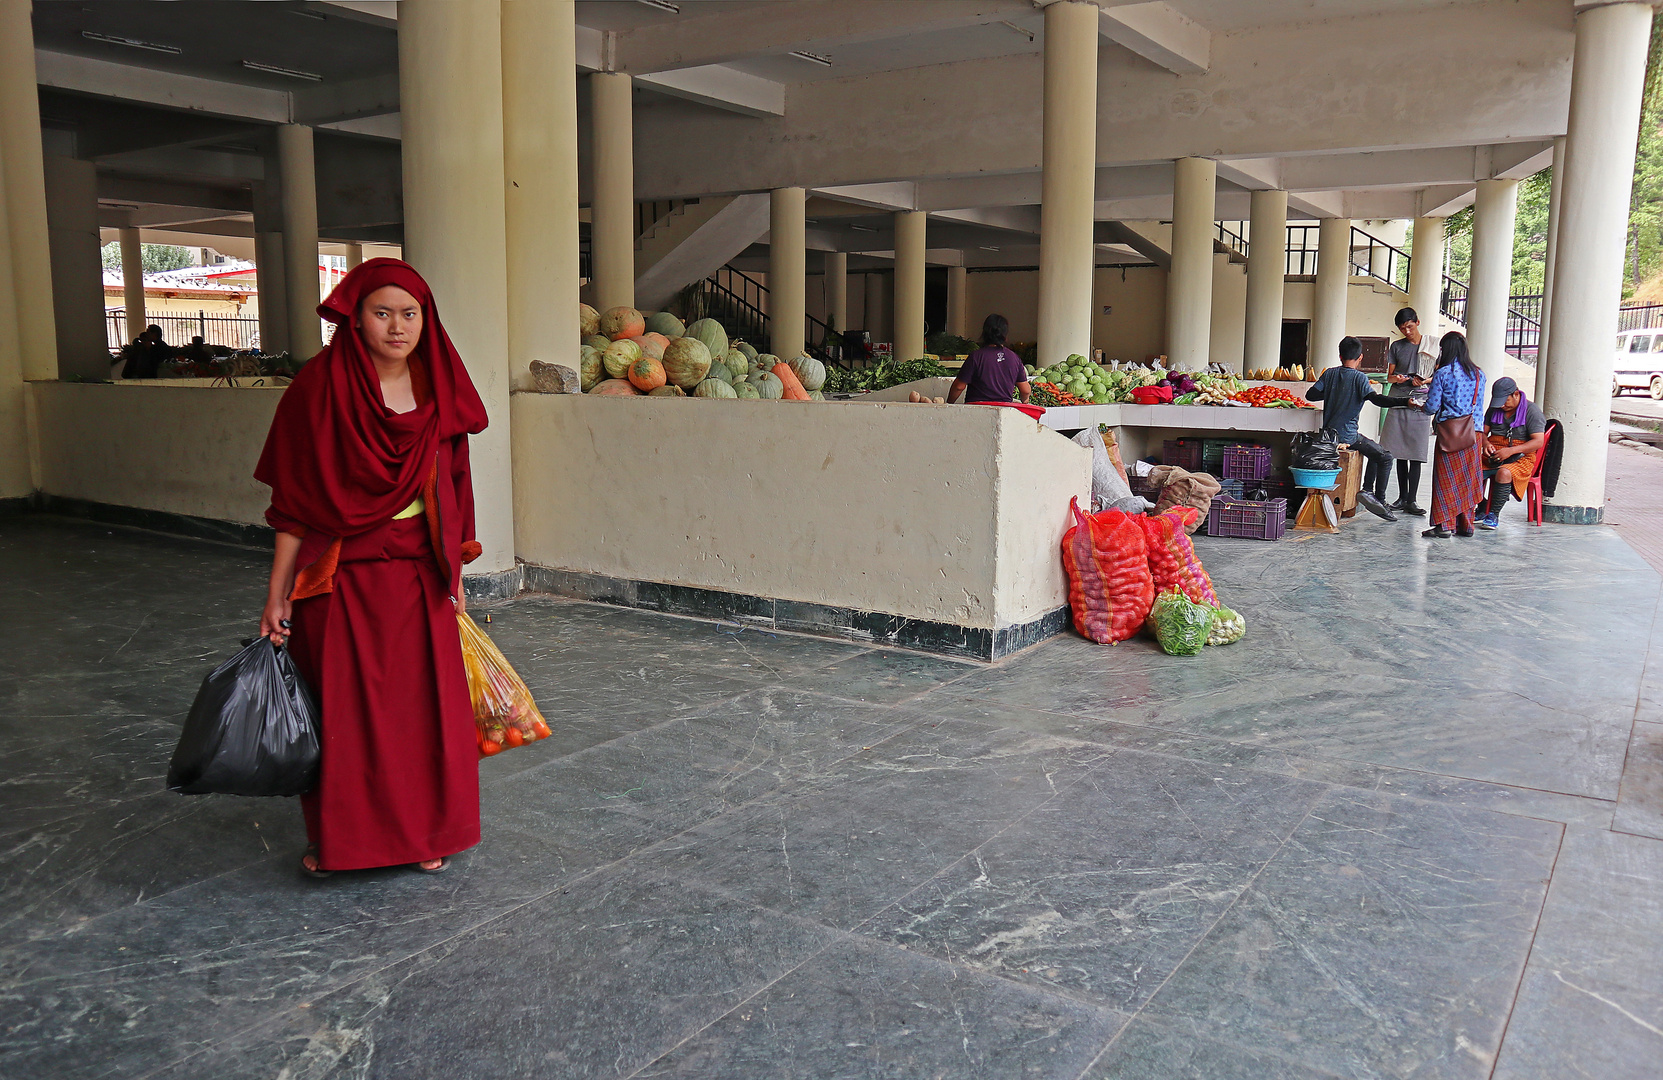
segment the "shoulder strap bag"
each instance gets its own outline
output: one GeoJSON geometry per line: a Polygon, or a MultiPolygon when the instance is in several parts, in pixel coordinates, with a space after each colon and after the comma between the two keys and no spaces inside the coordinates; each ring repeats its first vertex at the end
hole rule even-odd
{"type": "Polygon", "coordinates": [[[1480,380],[1475,379],[1473,399],[1467,411],[1460,416],[1435,421],[1435,425],[1437,450],[1446,454],[1466,451],[1476,445],[1476,435],[1470,410],[1476,406],[1480,390],[1480,380]]]}

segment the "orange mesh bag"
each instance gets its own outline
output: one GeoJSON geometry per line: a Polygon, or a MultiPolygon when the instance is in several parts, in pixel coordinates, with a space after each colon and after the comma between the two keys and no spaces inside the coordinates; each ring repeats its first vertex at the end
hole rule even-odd
{"type": "Polygon", "coordinates": [[[1197,524],[1201,512],[1193,507],[1179,507],[1162,514],[1143,516],[1139,520],[1146,537],[1149,568],[1157,591],[1179,590],[1194,603],[1217,607],[1219,603],[1209,576],[1196,555],[1188,532],[1197,524]]]}
{"type": "Polygon", "coordinates": [[[1090,515],[1083,514],[1076,499],[1070,502],[1076,524],[1066,531],[1062,543],[1063,558],[1069,582],[1070,602],[1075,628],[1090,641],[1107,644],[1125,640],[1138,633],[1154,601],[1154,589],[1143,530],[1131,516],[1117,509],[1090,515]]]}
{"type": "Polygon", "coordinates": [[[464,666],[477,729],[477,738],[481,756],[487,756],[546,737],[551,733],[528,688],[494,644],[465,613],[457,613],[464,666]]]}

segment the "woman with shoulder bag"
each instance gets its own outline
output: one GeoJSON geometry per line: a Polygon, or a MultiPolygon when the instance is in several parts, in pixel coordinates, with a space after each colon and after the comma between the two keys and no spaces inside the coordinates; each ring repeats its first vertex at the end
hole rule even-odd
{"type": "Polygon", "coordinates": [[[1449,538],[1454,524],[1456,534],[1467,538],[1474,534],[1474,509],[1483,497],[1483,469],[1478,436],[1487,400],[1484,396],[1484,374],[1470,359],[1467,341],[1461,333],[1452,331],[1441,338],[1439,357],[1423,410],[1433,418],[1435,440],[1432,500],[1430,518],[1432,526],[1421,534],[1431,538],[1449,538]]]}

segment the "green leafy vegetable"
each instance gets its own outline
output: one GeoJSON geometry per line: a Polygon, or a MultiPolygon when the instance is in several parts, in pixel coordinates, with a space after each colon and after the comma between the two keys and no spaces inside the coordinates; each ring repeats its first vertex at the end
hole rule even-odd
{"type": "Polygon", "coordinates": [[[1205,604],[1196,604],[1178,590],[1168,590],[1156,598],[1147,621],[1147,627],[1152,631],[1163,650],[1170,655],[1198,655],[1208,642],[1214,619],[1215,609],[1205,604]]]}

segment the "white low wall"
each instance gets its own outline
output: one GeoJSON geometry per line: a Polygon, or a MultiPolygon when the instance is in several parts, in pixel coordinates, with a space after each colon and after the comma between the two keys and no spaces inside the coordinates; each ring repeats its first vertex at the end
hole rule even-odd
{"type": "Polygon", "coordinates": [[[37,382],[27,384],[42,491],[50,495],[248,524],[262,524],[270,491],[251,477],[282,390],[275,388],[92,384],[37,382]]]}
{"type": "Polygon", "coordinates": [[[1014,410],[857,402],[798,403],[516,394],[512,400],[516,549],[522,560],[558,569],[820,604],[986,629],[1020,625],[1067,604],[1059,547],[1070,497],[1090,495],[1090,453],[1014,410]]]}

